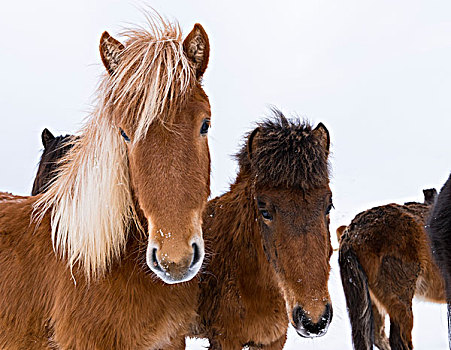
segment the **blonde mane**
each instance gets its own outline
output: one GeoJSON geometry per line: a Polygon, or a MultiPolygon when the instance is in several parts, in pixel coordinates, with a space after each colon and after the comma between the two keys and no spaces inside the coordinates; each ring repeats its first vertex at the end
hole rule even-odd
{"type": "Polygon", "coordinates": [[[88,278],[104,275],[113,260],[120,257],[126,243],[128,231],[137,219],[131,190],[126,146],[120,132],[118,124],[127,125],[130,129],[132,146],[144,136],[152,122],[171,123],[179,106],[185,102],[186,97],[196,81],[193,69],[184,55],[182,37],[179,25],[166,22],[163,18],[157,15],[149,20],[150,30],[130,30],[124,33],[127,38],[124,49],[120,56],[120,63],[112,76],[105,74],[98,90],[98,105],[81,131],[81,136],[73,141],[74,145],[62,161],[56,179],[47,191],[35,204],[35,216],[39,220],[50,210],[51,216],[52,241],[55,251],[67,260],[71,269],[78,262],[88,278]]]}

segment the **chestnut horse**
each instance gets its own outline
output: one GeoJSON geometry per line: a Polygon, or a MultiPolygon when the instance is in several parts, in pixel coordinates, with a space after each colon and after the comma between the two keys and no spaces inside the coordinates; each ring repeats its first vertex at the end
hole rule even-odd
{"type": "Polygon", "coordinates": [[[329,261],[332,252],[329,230],[329,212],[332,206],[332,195],[329,186],[328,156],[329,152],[329,134],[325,126],[321,123],[314,129],[308,124],[285,119],[281,112],[275,111],[275,118],[262,123],[247,137],[246,144],[238,154],[239,170],[235,183],[231,185],[230,191],[210,201],[204,214],[203,232],[209,258],[201,273],[200,294],[198,309],[199,318],[190,335],[209,338],[211,349],[236,349],[244,347],[270,349],[282,349],[286,339],[287,326],[290,321],[300,336],[307,337],[317,337],[325,334],[332,318],[332,308],[327,286],[330,268],[329,261]]]}
{"type": "Polygon", "coordinates": [[[405,350],[413,348],[411,334],[413,326],[412,301],[414,296],[422,297],[432,302],[444,303],[445,299],[444,282],[432,258],[425,228],[425,222],[432,205],[435,190],[425,190],[425,203],[408,202],[403,205],[390,204],[373,208],[358,214],[347,228],[339,227],[337,233],[340,242],[339,255],[340,272],[352,329],[353,344],[356,350],[366,350],[373,349],[373,343],[381,350],[405,350]],[[390,316],[390,334],[388,340],[385,334],[385,314],[390,316]]]}
{"type": "Polygon", "coordinates": [[[195,316],[196,288],[187,289],[187,285],[197,285],[196,280],[181,284],[173,283],[191,280],[203,261],[202,214],[209,192],[210,161],[207,138],[210,116],[209,101],[200,84],[209,56],[209,41],[204,30],[198,23],[183,42],[178,26],[159,18],[151,24],[152,31],[132,30],[126,33],[128,39],[125,46],[104,32],[100,42],[100,53],[107,72],[99,88],[98,105],[79,137],[72,140],[72,147],[61,161],[56,177],[45,193],[36,197],[22,197],[5,194],[0,195],[0,335],[0,349],[159,349],[167,346],[175,336],[186,330],[195,316]]]}
{"type": "Polygon", "coordinates": [[[34,181],[31,195],[34,196],[44,192],[48,187],[56,175],[58,166],[58,161],[63,158],[72,146],[70,135],[55,137],[46,127],[42,132],[41,137],[44,148],[38,168],[37,174],[34,181]]]}
{"type": "Polygon", "coordinates": [[[448,307],[448,336],[450,347],[451,349],[451,176],[450,176],[441,190],[434,207],[428,219],[427,231],[431,242],[432,255],[441,272],[445,282],[448,307]]]}

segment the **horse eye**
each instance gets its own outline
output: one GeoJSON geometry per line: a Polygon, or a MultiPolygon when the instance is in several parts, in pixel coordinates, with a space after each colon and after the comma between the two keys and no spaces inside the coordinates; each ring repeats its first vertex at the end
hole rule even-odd
{"type": "Polygon", "coordinates": [[[124,139],[126,142],[130,142],[130,139],[125,132],[121,129],[120,130],[121,134],[124,139]]]}
{"type": "Polygon", "coordinates": [[[209,127],[210,127],[210,119],[204,119],[200,130],[200,134],[203,136],[207,135],[209,127]]]}
{"type": "Polygon", "coordinates": [[[260,212],[263,218],[266,220],[272,221],[273,218],[272,217],[270,213],[266,210],[260,210],[260,212]]]}

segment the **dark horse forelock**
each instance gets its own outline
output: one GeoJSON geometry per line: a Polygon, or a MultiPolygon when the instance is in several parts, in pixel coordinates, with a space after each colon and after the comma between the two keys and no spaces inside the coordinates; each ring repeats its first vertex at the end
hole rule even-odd
{"type": "Polygon", "coordinates": [[[329,173],[328,152],[321,143],[320,137],[314,133],[311,125],[307,121],[291,120],[287,119],[280,110],[273,109],[274,118],[266,120],[258,124],[258,133],[251,132],[246,139],[246,144],[237,155],[241,169],[248,169],[255,178],[257,185],[265,186],[290,188],[295,187],[307,190],[323,186],[328,183],[329,173]],[[248,147],[249,142],[257,146],[248,147]],[[249,158],[249,149],[253,153],[249,158]]]}

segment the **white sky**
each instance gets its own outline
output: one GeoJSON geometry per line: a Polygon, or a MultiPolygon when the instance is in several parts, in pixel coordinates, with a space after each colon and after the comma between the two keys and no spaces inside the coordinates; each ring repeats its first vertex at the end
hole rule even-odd
{"type": "MultiPolygon", "coordinates": [[[[451,169],[451,2],[444,0],[373,0],[259,1],[155,0],[149,4],[170,18],[177,18],[187,34],[197,21],[207,30],[211,44],[210,64],[204,79],[205,90],[210,97],[213,116],[210,143],[212,158],[212,193],[217,195],[225,191],[235,175],[237,165],[230,155],[236,152],[244,133],[252,128],[254,122],[267,114],[269,105],[275,105],[290,115],[296,114],[315,123],[323,122],[331,131],[334,200],[336,209],[332,215],[331,229],[349,222],[359,211],[392,201],[422,200],[421,188],[442,186],[451,169]]],[[[41,151],[40,134],[45,126],[55,134],[76,132],[87,113],[102,67],[98,53],[98,40],[105,29],[115,36],[127,23],[144,24],[143,16],[138,9],[144,2],[93,0],[64,1],[58,0],[16,0],[2,4],[0,15],[0,30],[2,37],[0,48],[0,97],[2,134],[0,148],[0,190],[23,194],[29,194],[41,151]]],[[[334,265],[330,287],[334,299],[335,317],[328,335],[316,340],[303,340],[290,333],[287,349],[302,344],[303,349],[350,349],[350,333],[334,255],[334,265]]],[[[416,349],[447,349],[445,308],[431,304],[416,304],[414,338],[416,349]]]]}

